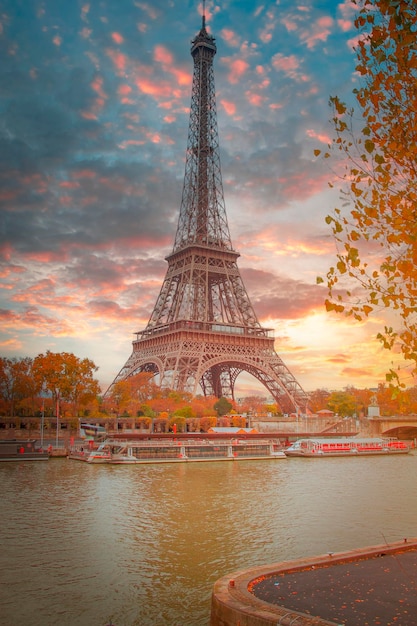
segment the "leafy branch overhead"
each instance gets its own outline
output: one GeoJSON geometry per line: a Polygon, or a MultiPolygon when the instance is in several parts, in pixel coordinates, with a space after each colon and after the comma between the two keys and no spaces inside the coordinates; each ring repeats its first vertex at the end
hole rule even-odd
{"type": "MultiPolygon", "coordinates": [[[[359,36],[356,48],[359,88],[354,90],[357,106],[349,109],[337,96],[330,99],[333,115],[334,139],[323,157],[342,164],[342,205],[326,218],[337,244],[337,259],[325,278],[319,277],[317,283],[327,282],[329,296],[326,302],[327,310],[348,314],[361,321],[383,309],[388,309],[395,324],[381,328],[378,337],[385,349],[399,351],[405,360],[413,363],[413,375],[417,373],[417,103],[417,6],[413,0],[352,0],[359,7],[355,23],[359,36]]],[[[392,371],[386,375],[388,380],[398,382],[398,374],[392,371]]],[[[322,152],[316,149],[316,157],[322,152]]]]}

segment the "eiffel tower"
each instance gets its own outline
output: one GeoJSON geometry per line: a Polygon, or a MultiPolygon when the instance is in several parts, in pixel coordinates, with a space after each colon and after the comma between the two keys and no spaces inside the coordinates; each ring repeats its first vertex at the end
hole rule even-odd
{"type": "Polygon", "coordinates": [[[106,393],[110,392],[115,383],[140,372],[150,372],[159,376],[159,386],[190,392],[195,396],[201,389],[205,395],[233,398],[236,379],[241,372],[245,371],[257,378],[271,394],[283,412],[306,412],[308,396],[275,351],[272,330],[261,327],[247,293],[237,265],[239,254],[233,249],[226,214],[220,163],[213,64],[216,49],[215,38],[206,31],[205,10],[203,5],[202,28],[190,44],[194,65],[191,104],[184,180],[180,213],[173,250],[167,257],[168,269],[153,311],[145,329],[136,333],[132,353],[106,393]]]}

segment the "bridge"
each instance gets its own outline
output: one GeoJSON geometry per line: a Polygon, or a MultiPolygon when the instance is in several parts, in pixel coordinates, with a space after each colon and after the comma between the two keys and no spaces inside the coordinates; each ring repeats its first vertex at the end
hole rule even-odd
{"type": "Polygon", "coordinates": [[[369,434],[372,436],[377,436],[396,437],[399,439],[417,439],[417,415],[411,415],[407,416],[401,416],[373,417],[366,420],[369,425],[369,434]]]}
{"type": "Polygon", "coordinates": [[[261,416],[251,418],[250,425],[265,433],[278,433],[288,438],[314,436],[352,436],[359,435],[369,437],[394,437],[417,442],[417,414],[405,416],[382,416],[356,419],[352,417],[340,419],[336,417],[320,418],[315,415],[283,420],[261,416]]]}

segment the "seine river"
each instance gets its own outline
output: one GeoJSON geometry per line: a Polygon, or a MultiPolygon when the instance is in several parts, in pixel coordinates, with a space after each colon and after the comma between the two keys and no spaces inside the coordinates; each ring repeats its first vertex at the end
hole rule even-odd
{"type": "Polygon", "coordinates": [[[34,463],[0,463],[0,623],[9,626],[104,626],[110,623],[120,626],[208,626],[210,613],[210,599],[213,583],[224,575],[240,569],[284,560],[394,541],[417,536],[417,452],[405,456],[372,458],[304,459],[124,466],[93,466],[65,459],[34,463]]]}

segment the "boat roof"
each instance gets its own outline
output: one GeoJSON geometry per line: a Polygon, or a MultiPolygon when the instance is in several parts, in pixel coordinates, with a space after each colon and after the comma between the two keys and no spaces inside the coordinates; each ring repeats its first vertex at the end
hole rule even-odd
{"type": "Polygon", "coordinates": [[[331,437],[310,437],[306,438],[299,439],[294,443],[301,442],[305,442],[326,443],[360,443],[358,442],[372,443],[385,441],[385,439],[378,437],[331,437]]]}
{"type": "Polygon", "coordinates": [[[257,430],[253,428],[243,427],[213,427],[208,430],[208,433],[234,434],[243,433],[255,433],[259,432],[257,430]]]}

